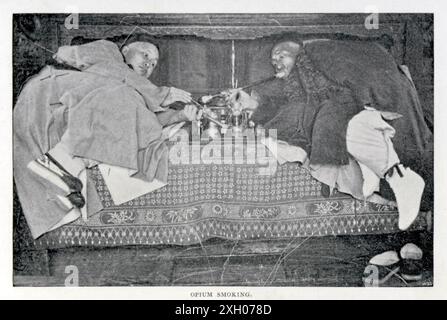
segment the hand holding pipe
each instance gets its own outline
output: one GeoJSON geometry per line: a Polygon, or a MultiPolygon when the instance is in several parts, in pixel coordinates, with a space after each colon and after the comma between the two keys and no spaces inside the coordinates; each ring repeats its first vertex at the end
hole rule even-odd
{"type": "MultiPolygon", "coordinates": [[[[231,90],[243,90],[262,84],[270,81],[276,78],[281,78],[284,76],[282,72],[280,72],[276,74],[264,79],[259,80],[245,86],[239,87],[240,88],[230,89],[231,90]]],[[[221,97],[225,97],[228,95],[228,91],[224,91],[213,95],[202,96],[199,100],[203,103],[207,103],[208,102],[214,98],[221,97]]]]}

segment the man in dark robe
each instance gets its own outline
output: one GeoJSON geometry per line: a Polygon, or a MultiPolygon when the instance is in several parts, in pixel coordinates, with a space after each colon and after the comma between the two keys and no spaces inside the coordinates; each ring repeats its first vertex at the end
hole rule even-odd
{"type": "Polygon", "coordinates": [[[271,60],[278,79],[273,85],[281,87],[279,94],[268,96],[258,93],[259,108],[254,112],[253,120],[263,125],[265,129],[276,129],[278,139],[300,147],[307,152],[306,164],[313,176],[331,187],[350,194],[357,198],[370,200],[379,190],[380,179],[385,179],[392,188],[399,210],[399,227],[403,230],[407,229],[417,217],[426,180],[432,180],[431,164],[432,146],[432,135],[425,122],[417,93],[407,70],[397,65],[391,55],[379,44],[352,41],[315,40],[304,44],[290,41],[277,44],[272,51],[271,60]],[[270,113],[269,119],[265,119],[265,112],[270,113]]]}

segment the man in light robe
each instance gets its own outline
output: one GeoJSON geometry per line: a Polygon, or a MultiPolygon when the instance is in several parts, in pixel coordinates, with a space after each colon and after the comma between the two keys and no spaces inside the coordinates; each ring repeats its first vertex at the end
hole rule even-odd
{"type": "Polygon", "coordinates": [[[194,119],[198,116],[196,108],[188,104],[191,100],[191,94],[178,88],[156,86],[148,79],[158,62],[158,49],[150,43],[137,42],[124,46],[121,51],[116,44],[105,39],[77,46],[62,46],[54,56],[56,60],[80,71],[60,70],[47,66],[25,85],[14,108],[14,175],[17,192],[26,218],[34,238],[61,225],[77,219],[80,213],[67,196],[71,190],[60,178],[63,174],[53,164],[48,165],[47,153],[63,164],[68,172],[83,182],[82,194],[88,199],[85,208],[89,216],[102,208],[96,191],[88,181],[85,168],[100,163],[128,169],[132,177],[150,182],[156,179],[163,182],[167,181],[168,150],[165,141],[169,134],[162,128],[171,124],[194,119]],[[183,111],[170,110],[169,105],[177,101],[187,104],[183,111]]]}
{"type": "Polygon", "coordinates": [[[425,183],[421,175],[427,180],[432,180],[432,135],[425,123],[417,93],[406,69],[397,65],[389,53],[378,44],[352,41],[315,40],[304,44],[290,41],[278,43],[272,50],[271,59],[282,91],[276,96],[262,96],[263,90],[257,90],[258,94],[239,93],[240,99],[247,101],[256,97],[259,105],[252,119],[267,129],[276,129],[278,138],[302,149],[305,157],[301,160],[315,178],[331,187],[360,199],[372,201],[377,199],[381,179],[387,181],[394,194],[399,212],[399,228],[404,231],[413,223],[418,214],[425,183]],[[265,114],[270,114],[266,120],[265,114]]]}

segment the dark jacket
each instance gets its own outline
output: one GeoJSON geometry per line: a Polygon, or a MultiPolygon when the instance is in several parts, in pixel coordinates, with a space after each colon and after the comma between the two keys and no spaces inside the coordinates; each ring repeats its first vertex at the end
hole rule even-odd
{"type": "MultiPolygon", "coordinates": [[[[286,80],[276,80],[284,85],[277,96],[264,98],[264,102],[273,105],[283,104],[276,108],[274,117],[265,123],[265,128],[277,128],[278,138],[300,146],[308,151],[311,164],[343,165],[348,163],[348,154],[346,144],[346,131],[349,120],[367,105],[381,111],[397,112],[403,116],[389,123],[397,130],[393,140],[397,153],[404,164],[414,167],[414,163],[419,161],[432,147],[432,134],[425,122],[418,96],[413,84],[401,70],[389,53],[378,44],[352,41],[315,41],[305,45],[298,55],[296,61],[296,68],[286,80]]],[[[259,112],[266,108],[261,106],[259,112]]],[[[255,120],[260,117],[255,114],[255,120]]]]}

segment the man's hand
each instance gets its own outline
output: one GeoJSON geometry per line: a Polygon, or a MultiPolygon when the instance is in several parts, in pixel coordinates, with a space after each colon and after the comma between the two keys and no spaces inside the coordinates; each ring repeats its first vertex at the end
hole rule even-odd
{"type": "Polygon", "coordinates": [[[229,94],[228,101],[231,106],[236,113],[240,113],[243,109],[247,111],[252,112],[258,107],[258,103],[257,99],[253,96],[250,96],[249,94],[242,90],[232,89],[233,90],[229,90],[229,94]]]}
{"type": "Polygon", "coordinates": [[[198,110],[196,106],[192,105],[186,105],[182,112],[185,119],[186,120],[191,121],[198,120],[201,118],[202,114],[202,110],[198,110]]]}
{"type": "Polygon", "coordinates": [[[171,87],[167,96],[161,105],[163,106],[167,106],[175,102],[180,101],[178,102],[188,103],[192,100],[191,95],[189,92],[173,87],[171,87]]]}

